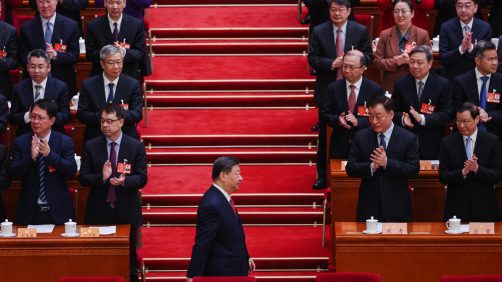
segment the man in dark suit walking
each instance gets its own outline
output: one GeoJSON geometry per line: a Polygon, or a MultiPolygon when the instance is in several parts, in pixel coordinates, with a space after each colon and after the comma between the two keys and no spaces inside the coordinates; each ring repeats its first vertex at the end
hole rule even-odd
{"type": "Polygon", "coordinates": [[[403,126],[418,136],[420,159],[427,160],[437,160],[439,153],[439,148],[441,140],[444,135],[444,125],[451,120],[452,111],[452,97],[448,80],[435,74],[430,72],[433,61],[432,51],[430,47],[426,46],[418,46],[411,51],[409,55],[409,68],[410,74],[397,80],[394,85],[394,90],[392,96],[393,105],[395,106],[395,113],[394,122],[403,126]]]}
{"type": "Polygon", "coordinates": [[[474,16],[478,8],[478,4],[473,0],[457,0],[455,6],[458,17],[448,20],[442,24],[440,33],[439,50],[441,64],[445,69],[445,77],[451,80],[462,73],[471,70],[474,66],[474,58],[472,54],[473,49],[477,41],[484,40],[491,40],[492,31],[490,25],[486,22],[474,16]]]}
{"type": "Polygon", "coordinates": [[[107,12],[106,14],[91,21],[88,26],[86,38],[86,58],[93,63],[91,72],[91,76],[95,75],[101,72],[100,61],[100,51],[103,46],[108,45],[118,45],[123,47],[126,51],[124,59],[124,73],[139,80],[145,75],[141,71],[146,55],[146,46],[144,26],[141,20],[132,17],[122,13],[126,5],[126,0],[106,0],[103,2],[107,12]]]}
{"type": "Polygon", "coordinates": [[[412,218],[411,202],[408,185],[408,179],[418,177],[419,167],[418,141],[416,136],[403,128],[394,125],[392,121],[394,114],[391,100],[384,96],[377,96],[369,104],[369,119],[371,127],[357,132],[354,137],[347,161],[346,170],[348,175],[354,177],[361,177],[356,217],[356,221],[364,221],[372,216],[383,222],[410,222],[412,218]]]}
{"type": "Polygon", "coordinates": [[[145,148],[141,142],[124,134],[121,129],[124,124],[125,114],[123,108],[116,104],[107,104],[101,111],[99,119],[103,135],[86,142],[82,157],[79,181],[82,186],[91,187],[87,203],[85,224],[130,224],[130,269],[131,281],[137,281],[136,253],[137,237],[137,230],[143,224],[139,191],[147,184],[147,165],[145,148]]]}
{"type": "Polygon", "coordinates": [[[121,105],[125,110],[124,125],[121,130],[126,134],[135,138],[139,138],[136,129],[136,124],[140,122],[142,118],[142,95],[140,85],[138,81],[126,75],[122,74],[122,69],[124,61],[124,50],[120,46],[108,45],[103,47],[100,53],[102,73],[89,78],[83,82],[80,92],[77,117],[79,121],[85,124],[84,139],[86,141],[101,135],[100,126],[100,110],[108,103],[113,103],[121,105]]]}
{"type": "Polygon", "coordinates": [[[247,276],[249,271],[254,271],[255,265],[248,253],[245,241],[245,236],[241,221],[231,197],[232,194],[238,190],[240,183],[243,179],[240,173],[239,160],[234,157],[223,156],[214,161],[212,173],[213,185],[206,191],[199,204],[197,215],[197,225],[195,241],[192,251],[192,255],[187,274],[187,282],[191,282],[193,277],[198,276],[247,276]]]}
{"type": "Polygon", "coordinates": [[[19,197],[17,216],[18,224],[62,224],[71,219],[75,219],[70,193],[66,182],[67,178],[75,176],[77,167],[74,156],[73,143],[69,136],[51,130],[51,125],[56,121],[57,106],[54,102],[44,99],[40,99],[35,102],[30,111],[31,126],[34,134],[28,133],[15,138],[11,162],[9,166],[9,175],[14,179],[22,180],[22,185],[19,197]]]}
{"type": "Polygon", "coordinates": [[[78,42],[79,38],[79,29],[76,22],[55,12],[58,0],[37,0],[36,2],[39,15],[23,24],[20,33],[21,44],[20,59],[23,64],[27,63],[27,54],[32,50],[37,49],[41,49],[46,51],[50,58],[52,67],[51,74],[56,78],[66,83],[68,87],[69,96],[75,95],[77,90],[76,85],[76,78],[74,66],[77,62],[80,51],[78,42]]]}
{"type": "Polygon", "coordinates": [[[376,95],[384,95],[384,89],[373,81],[363,77],[363,74],[366,69],[367,62],[363,53],[357,50],[351,50],[344,55],[342,67],[345,79],[341,79],[331,83],[328,87],[328,94],[325,105],[321,110],[322,114],[328,125],[333,128],[330,141],[330,158],[341,159],[346,159],[348,154],[352,138],[356,131],[369,127],[368,116],[368,104],[376,95]]]}
{"type": "Polygon", "coordinates": [[[502,154],[497,136],[490,133],[479,130],[477,126],[480,121],[480,112],[478,107],[470,102],[466,102],[457,109],[456,116],[456,123],[458,131],[444,138],[441,145],[439,172],[440,181],[444,184],[448,185],[446,199],[444,220],[456,216],[466,222],[474,222],[485,221],[492,222],[501,220],[494,185],[499,182],[502,174],[502,154]]]}
{"type": "MultiPolygon", "coordinates": [[[[11,97],[11,87],[10,76],[9,71],[17,68],[17,58],[18,46],[19,42],[17,36],[16,31],[14,27],[0,20],[0,94],[5,95],[9,100],[11,97]]],[[[0,7],[0,9],[0,15],[2,12],[0,7]]]]}
{"type": "MultiPolygon", "coordinates": [[[[316,72],[317,76],[315,85],[314,100],[320,109],[324,107],[328,94],[328,85],[334,81],[343,78],[342,73],[342,69],[343,55],[348,51],[354,49],[358,49],[364,54],[366,62],[372,62],[372,50],[370,46],[368,31],[366,27],[348,19],[351,9],[351,2],[348,0],[331,0],[329,5],[330,21],[326,22],[315,27],[313,30],[309,44],[309,49],[308,58],[309,64],[316,72]]],[[[326,123],[322,116],[321,110],[318,110],[319,120],[319,128],[318,145],[316,167],[317,165],[317,178],[313,185],[313,189],[321,189],[327,186],[327,177],[326,136],[326,123]]]]}
{"type": "Polygon", "coordinates": [[[479,41],[473,52],[476,67],[454,79],[452,88],[453,94],[454,108],[460,107],[463,103],[468,101],[472,102],[479,107],[480,113],[480,120],[478,127],[483,131],[488,131],[501,137],[502,133],[501,127],[502,123],[502,105],[500,95],[500,91],[502,91],[502,74],[497,73],[498,62],[499,62],[495,45],[490,41],[479,41]]]}
{"type": "Polygon", "coordinates": [[[29,60],[26,67],[30,76],[14,86],[13,93],[11,111],[11,121],[14,125],[18,126],[17,131],[17,137],[25,133],[32,132],[32,128],[30,125],[30,110],[35,101],[41,99],[45,99],[53,101],[57,104],[57,113],[53,129],[61,133],[65,133],[64,129],[64,125],[70,122],[71,117],[69,103],[68,91],[65,83],[56,79],[49,75],[52,67],[48,54],[43,50],[39,49],[35,49],[28,54],[29,60]]]}

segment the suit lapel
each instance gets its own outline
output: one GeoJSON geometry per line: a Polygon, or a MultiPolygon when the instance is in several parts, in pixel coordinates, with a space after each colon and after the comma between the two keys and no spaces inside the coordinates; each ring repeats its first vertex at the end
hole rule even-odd
{"type": "Polygon", "coordinates": [[[400,54],[399,44],[398,39],[397,28],[392,28],[390,35],[390,39],[389,39],[391,44],[390,45],[392,54],[400,54]]]}
{"type": "Polygon", "coordinates": [[[122,134],[122,138],[119,150],[118,155],[117,163],[124,162],[126,162],[123,160],[127,160],[127,163],[131,163],[131,161],[128,157],[127,151],[129,147],[128,144],[129,146],[128,140],[124,134],[123,132],[122,134]]]}
{"type": "Polygon", "coordinates": [[[98,80],[97,85],[97,93],[96,93],[98,101],[98,108],[101,108],[105,106],[106,104],[106,100],[105,87],[107,87],[108,86],[104,86],[104,80],[102,72],[98,77],[97,80],[98,80]]]}
{"type": "Polygon", "coordinates": [[[35,20],[35,24],[38,30],[35,31],[33,35],[34,35],[35,43],[38,46],[45,46],[44,30],[43,28],[41,19],[39,15],[36,15],[34,19],[35,20]]]}
{"type": "Polygon", "coordinates": [[[399,135],[400,137],[399,129],[395,123],[394,126],[388,145],[387,143],[386,154],[388,157],[391,156],[395,146],[397,146],[398,142],[399,142],[399,135]],[[396,145],[394,145],[395,143],[396,145]]]}
{"type": "Polygon", "coordinates": [[[339,91],[336,92],[335,97],[337,100],[340,107],[341,112],[345,112],[345,114],[348,110],[348,104],[346,91],[347,83],[345,79],[344,78],[344,82],[340,88],[339,91]]]}
{"type": "MultiPolygon", "coordinates": [[[[457,38],[457,42],[462,42],[463,38],[463,33],[462,28],[460,22],[460,20],[456,19],[455,18],[455,22],[454,29],[455,35],[457,38]]],[[[474,23],[473,26],[474,28],[474,23]]],[[[457,43],[452,43],[455,44],[457,43]]],[[[456,48],[458,48],[457,46],[456,48]]]]}
{"type": "Polygon", "coordinates": [[[124,80],[125,80],[124,75],[120,75],[117,85],[114,98],[114,102],[117,103],[122,103],[121,99],[125,101],[122,102],[127,103],[129,102],[124,99],[125,98],[122,94],[127,92],[126,89],[123,89],[126,87],[124,83],[125,83],[124,80]]]}
{"type": "Polygon", "coordinates": [[[50,76],[47,79],[46,87],[44,95],[44,99],[50,100],[54,101],[53,92],[54,94],[53,87],[53,82],[50,76]]]}
{"type": "MultiPolygon", "coordinates": [[[[423,89],[422,94],[421,101],[419,101],[419,105],[421,102],[425,103],[429,103],[430,98],[431,100],[430,94],[434,88],[436,84],[436,80],[435,76],[431,73],[429,73],[429,75],[423,89]]],[[[417,96],[418,98],[418,94],[417,92],[417,96]]]]}
{"type": "Polygon", "coordinates": [[[101,26],[101,32],[106,38],[105,42],[112,42],[114,41],[113,34],[110,28],[110,24],[108,20],[107,14],[106,14],[102,17],[101,26]]]}
{"type": "Polygon", "coordinates": [[[132,42],[130,38],[126,38],[126,31],[127,31],[129,27],[129,23],[128,19],[124,13],[122,16],[122,20],[119,32],[119,40],[122,39],[126,39],[124,40],[128,43],[132,42]]]}
{"type": "Polygon", "coordinates": [[[357,107],[360,105],[364,105],[364,103],[366,103],[366,107],[369,102],[368,96],[370,93],[370,89],[369,91],[367,81],[363,76],[362,81],[359,91],[354,110],[356,115],[357,115],[357,107]]]}
{"type": "MultiPolygon", "coordinates": [[[[479,157],[481,155],[480,152],[482,149],[482,144],[485,144],[485,136],[483,131],[482,133],[479,129],[478,132],[475,144],[474,151],[473,149],[473,154],[479,157]],[[479,146],[475,145],[477,144],[481,146],[479,146]]],[[[467,155],[466,158],[467,160],[467,155]]]]}
{"type": "Polygon", "coordinates": [[[478,86],[476,79],[476,75],[474,70],[472,70],[471,73],[468,78],[467,85],[468,89],[467,93],[469,93],[471,101],[473,101],[476,105],[480,105],[479,93],[478,86]]]}

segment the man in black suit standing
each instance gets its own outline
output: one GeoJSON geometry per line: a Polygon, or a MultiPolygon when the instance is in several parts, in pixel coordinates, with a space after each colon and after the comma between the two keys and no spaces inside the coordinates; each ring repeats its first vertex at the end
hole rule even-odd
{"type": "Polygon", "coordinates": [[[142,95],[140,85],[138,81],[122,73],[122,69],[124,62],[124,50],[121,46],[107,45],[102,48],[100,54],[100,62],[103,72],[87,79],[82,84],[80,92],[77,117],[79,121],[85,124],[84,139],[86,141],[101,135],[100,128],[100,110],[108,103],[113,103],[121,105],[125,110],[124,124],[122,131],[126,134],[135,138],[139,138],[136,128],[136,124],[140,122],[142,118],[142,95]]]}
{"type": "MultiPolygon", "coordinates": [[[[9,100],[11,97],[11,87],[10,76],[9,71],[17,68],[17,56],[18,48],[19,40],[18,42],[16,31],[14,27],[0,20],[0,93],[7,97],[9,100]]],[[[2,13],[1,6],[0,7],[0,14],[2,13]]]]}
{"type": "Polygon", "coordinates": [[[368,104],[376,95],[384,95],[384,89],[373,81],[363,77],[363,74],[366,69],[367,62],[363,53],[357,50],[351,50],[346,53],[343,59],[342,68],[345,79],[341,79],[331,83],[328,87],[328,94],[325,105],[321,110],[324,118],[328,125],[333,128],[330,140],[330,158],[341,159],[346,159],[348,154],[352,138],[356,132],[365,128],[369,127],[368,116],[368,104]]]}
{"type": "Polygon", "coordinates": [[[488,131],[501,137],[502,132],[501,128],[502,122],[502,105],[500,95],[502,88],[502,74],[497,72],[498,62],[499,62],[495,45],[490,41],[479,41],[473,52],[476,67],[454,79],[453,86],[453,95],[454,107],[458,108],[466,101],[472,102],[479,107],[480,113],[480,120],[478,127],[483,131],[488,131]]]}
{"type": "Polygon", "coordinates": [[[357,132],[354,137],[347,161],[346,170],[348,175],[354,177],[361,177],[356,217],[356,221],[364,221],[372,216],[383,222],[408,222],[412,220],[411,202],[407,179],[417,177],[419,172],[419,164],[418,141],[416,136],[403,128],[394,125],[392,121],[394,114],[391,100],[384,96],[377,96],[369,104],[369,119],[371,127],[357,132]]]}
{"type": "Polygon", "coordinates": [[[140,71],[146,55],[146,46],[144,28],[142,21],[122,13],[126,4],[126,0],[106,0],[103,2],[107,12],[106,14],[91,21],[88,26],[86,38],[86,58],[93,63],[91,72],[91,76],[95,75],[101,72],[100,61],[100,51],[103,46],[112,44],[124,47],[126,51],[124,59],[123,73],[140,80],[143,75],[140,71]]]}
{"type": "Polygon", "coordinates": [[[79,30],[76,22],[55,12],[58,0],[37,0],[36,2],[39,15],[23,24],[20,33],[21,44],[20,59],[23,64],[27,63],[27,54],[32,50],[37,49],[41,49],[46,51],[50,58],[52,67],[51,74],[56,78],[66,83],[69,95],[72,96],[76,94],[76,78],[74,66],[77,62],[80,51],[78,42],[79,38],[79,30]]]}
{"type": "Polygon", "coordinates": [[[497,136],[490,133],[479,130],[477,126],[480,121],[480,114],[479,107],[470,102],[465,102],[456,111],[456,123],[458,131],[444,138],[441,145],[439,172],[440,181],[444,184],[448,185],[446,198],[444,219],[447,220],[452,217],[456,216],[466,222],[492,222],[501,220],[494,187],[499,182],[502,174],[502,155],[497,136]]]}
{"type": "Polygon", "coordinates": [[[43,50],[39,49],[35,49],[28,54],[28,62],[26,67],[28,71],[29,77],[23,80],[14,86],[13,93],[11,111],[11,123],[17,126],[17,137],[28,132],[32,132],[30,121],[30,111],[32,106],[37,100],[44,99],[50,100],[55,102],[57,106],[57,112],[53,129],[61,133],[65,133],[64,125],[70,122],[71,117],[69,105],[69,100],[67,87],[63,82],[56,79],[49,75],[52,67],[49,55],[43,50]]]}
{"type": "MultiPolygon", "coordinates": [[[[86,9],[88,6],[88,0],[58,0],[56,11],[57,13],[67,17],[77,22],[81,37],[83,34],[82,30],[83,26],[82,19],[80,11],[86,9]]],[[[30,7],[36,11],[37,9],[37,3],[36,5],[37,0],[29,0],[30,7]]]]}
{"type": "Polygon", "coordinates": [[[452,111],[452,97],[448,80],[435,74],[430,72],[433,61],[433,57],[431,48],[427,46],[418,46],[409,53],[409,68],[410,74],[397,80],[394,85],[392,100],[395,107],[395,113],[394,122],[405,127],[418,136],[420,159],[427,160],[437,160],[439,153],[439,148],[441,140],[444,135],[444,125],[451,120],[452,111]]]}
{"type": "MultiPolygon", "coordinates": [[[[364,54],[366,62],[372,62],[372,50],[370,46],[368,31],[366,27],[348,19],[351,9],[351,2],[348,0],[330,0],[329,10],[330,16],[330,21],[321,24],[314,28],[311,37],[309,44],[309,51],[308,58],[309,64],[316,72],[317,76],[315,86],[314,100],[320,109],[324,107],[328,95],[327,86],[335,80],[343,78],[342,73],[342,65],[344,52],[354,49],[358,49],[364,54]]],[[[318,110],[319,120],[319,129],[317,159],[317,178],[313,186],[314,189],[321,189],[327,186],[327,177],[326,136],[326,123],[320,110],[318,110]]]]}
{"type": "Polygon", "coordinates": [[[474,66],[474,58],[472,53],[477,41],[484,40],[491,40],[492,31],[490,25],[486,22],[474,16],[478,8],[478,4],[473,0],[456,0],[455,8],[456,6],[457,17],[444,22],[441,27],[439,46],[440,61],[445,70],[445,77],[451,80],[457,76],[467,71],[471,70],[474,66]]]}
{"type": "Polygon", "coordinates": [[[101,224],[130,224],[130,269],[131,281],[137,281],[136,254],[137,230],[142,224],[142,217],[139,191],[147,184],[147,165],[145,148],[141,142],[124,134],[121,129],[124,124],[125,112],[123,108],[116,104],[106,104],[99,114],[99,119],[103,135],[86,142],[82,157],[79,179],[81,186],[91,187],[87,203],[85,223],[94,225],[101,224]]]}
{"type": "Polygon", "coordinates": [[[246,276],[255,269],[255,265],[249,254],[246,246],[244,230],[238,213],[230,196],[239,189],[240,183],[243,179],[240,173],[239,160],[234,157],[222,156],[214,161],[212,173],[213,184],[205,193],[200,201],[197,213],[197,229],[190,262],[187,274],[187,282],[191,282],[193,277],[200,276],[246,276]]]}

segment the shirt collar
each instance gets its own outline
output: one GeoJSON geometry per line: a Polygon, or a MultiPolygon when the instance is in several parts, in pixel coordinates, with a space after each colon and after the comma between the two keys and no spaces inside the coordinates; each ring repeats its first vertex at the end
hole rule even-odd
{"type": "MultiPolygon", "coordinates": [[[[347,23],[349,21],[345,21],[345,23],[340,27],[342,31],[343,35],[346,35],[347,23]]],[[[335,34],[336,34],[337,31],[339,27],[334,24],[332,24],[335,34]]]]}
{"type": "Polygon", "coordinates": [[[44,140],[48,143],[49,143],[51,132],[51,130],[49,130],[49,132],[46,137],[41,139],[42,138],[38,138],[38,136],[34,135],[40,140],[44,140]]]}
{"type": "Polygon", "coordinates": [[[427,80],[430,73],[427,73],[427,74],[423,79],[419,80],[420,79],[415,79],[416,84],[418,84],[419,81],[422,81],[425,87],[425,85],[427,80]]]}
{"type": "Polygon", "coordinates": [[[226,191],[215,183],[213,183],[213,186],[217,188],[225,197],[228,200],[226,201],[230,201],[231,197],[226,191]]]}
{"type": "Polygon", "coordinates": [[[475,72],[477,81],[480,80],[481,77],[484,76],[489,76],[487,77],[491,78],[491,73],[490,73],[486,75],[484,75],[480,72],[479,71],[477,67],[475,67],[475,72]]]}
{"type": "Polygon", "coordinates": [[[466,24],[464,23],[459,19],[461,25],[462,33],[463,31],[465,26],[469,26],[469,28],[472,32],[473,20],[474,22],[474,17],[473,17],[470,22],[466,24]]]}
{"type": "MultiPolygon", "coordinates": [[[[393,121],[392,123],[391,121],[391,125],[388,130],[383,133],[385,137],[386,140],[389,141],[390,141],[391,136],[393,131],[394,125],[393,121]]],[[[388,146],[388,141],[387,144],[388,146]]]]}
{"type": "Polygon", "coordinates": [[[56,15],[58,13],[54,13],[54,15],[49,19],[48,20],[44,18],[40,15],[41,22],[44,27],[46,26],[47,22],[51,22],[52,26],[53,27],[54,27],[56,15]]]}
{"type": "Polygon", "coordinates": [[[350,85],[355,85],[356,89],[356,90],[360,90],[361,85],[362,83],[363,77],[361,76],[359,80],[354,83],[351,83],[347,80],[346,79],[347,88],[350,89],[350,85]]]}
{"type": "Polygon", "coordinates": [[[117,86],[118,85],[118,81],[120,76],[118,76],[115,80],[111,81],[108,79],[104,73],[104,71],[102,75],[103,75],[103,76],[105,88],[106,86],[107,88],[109,83],[114,83],[114,86],[117,86]]]}
{"type": "Polygon", "coordinates": [[[116,22],[117,22],[119,30],[121,26],[121,22],[123,18],[123,12],[120,16],[120,18],[116,21],[115,21],[111,18],[109,14],[107,14],[107,16],[110,26],[112,29],[112,31],[114,26],[113,23],[116,22]]]}
{"type": "Polygon", "coordinates": [[[38,85],[37,84],[42,86],[42,90],[43,88],[45,91],[47,82],[48,77],[47,77],[40,83],[38,83],[33,80],[32,81],[33,88],[36,86],[34,85],[38,85]]]}
{"type": "Polygon", "coordinates": [[[109,145],[113,142],[114,142],[120,147],[122,136],[122,132],[121,132],[118,138],[114,141],[110,139],[107,136],[106,138],[107,146],[109,145]]]}
{"type": "Polygon", "coordinates": [[[464,144],[466,143],[466,139],[469,137],[471,137],[473,143],[474,145],[477,138],[478,130],[477,126],[476,128],[472,135],[468,136],[464,136],[463,134],[463,138],[464,144]]]}

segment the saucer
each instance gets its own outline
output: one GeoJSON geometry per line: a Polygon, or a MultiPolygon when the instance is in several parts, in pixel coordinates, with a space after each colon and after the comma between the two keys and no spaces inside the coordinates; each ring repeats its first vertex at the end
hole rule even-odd
{"type": "Polygon", "coordinates": [[[382,231],[378,231],[378,230],[375,232],[371,232],[367,230],[363,230],[363,233],[366,234],[378,234],[382,233],[382,231]]]}
{"type": "Polygon", "coordinates": [[[77,233],[62,233],[61,236],[66,237],[77,237],[81,234],[77,233]]]}
{"type": "Polygon", "coordinates": [[[458,231],[454,231],[447,229],[449,230],[445,230],[445,233],[450,234],[459,234],[464,233],[460,230],[458,231]]]}
{"type": "Polygon", "coordinates": [[[12,237],[16,236],[16,233],[5,234],[1,233],[0,232],[0,237],[12,237]]]}

